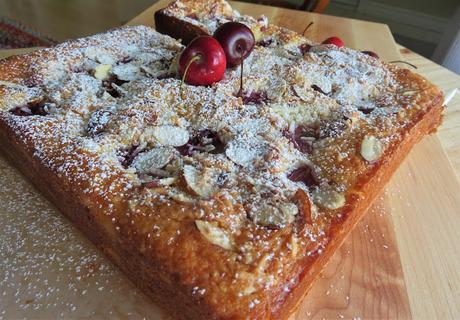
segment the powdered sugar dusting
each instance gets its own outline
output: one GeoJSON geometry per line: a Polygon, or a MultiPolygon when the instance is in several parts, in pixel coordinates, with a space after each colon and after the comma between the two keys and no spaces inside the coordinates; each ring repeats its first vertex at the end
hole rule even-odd
{"type": "Polygon", "coordinates": [[[161,314],[157,308],[104,258],[96,248],[87,240],[55,209],[45,200],[14,170],[0,157],[0,213],[0,286],[0,319],[21,318],[62,318],[83,317],[91,319],[120,317],[137,319],[161,314]]]}
{"type": "MultiPolygon", "coordinates": [[[[42,166],[59,175],[64,185],[71,185],[95,216],[107,220],[111,232],[134,237],[144,255],[162,255],[189,283],[192,293],[222,299],[221,291],[216,284],[229,287],[226,293],[242,300],[249,309],[257,308],[264,290],[284,282],[283,296],[297,283],[295,278],[287,278],[299,259],[321,255],[328,242],[328,227],[343,219],[347,200],[356,194],[355,185],[358,179],[367,175],[388,147],[399,142],[401,129],[410,123],[419,106],[419,83],[400,83],[399,70],[351,49],[317,45],[306,51],[303,46],[312,42],[290,31],[266,24],[265,19],[257,20],[241,16],[226,5],[221,9],[212,7],[210,15],[178,17],[208,26],[211,20],[215,26],[229,20],[240,20],[257,29],[262,40],[245,62],[245,92],[239,92],[239,68],[229,69],[222,81],[207,87],[180,85],[174,62],[182,47],[178,42],[147,27],[125,28],[63,44],[30,56],[30,77],[1,81],[0,121],[11,129],[42,166]],[[365,136],[370,136],[382,152],[377,156],[363,158],[360,146],[365,136]],[[305,175],[295,180],[292,173],[300,169],[305,175]],[[202,227],[190,229],[197,220],[202,227]],[[217,258],[208,266],[210,256],[217,258]],[[216,243],[223,251],[215,251],[216,243]],[[230,274],[227,262],[232,264],[230,274]]],[[[182,6],[179,0],[175,5],[183,14],[182,6]]],[[[19,227],[7,232],[16,234],[19,227]]],[[[7,263],[13,265],[18,261],[13,259],[7,263]]]]}

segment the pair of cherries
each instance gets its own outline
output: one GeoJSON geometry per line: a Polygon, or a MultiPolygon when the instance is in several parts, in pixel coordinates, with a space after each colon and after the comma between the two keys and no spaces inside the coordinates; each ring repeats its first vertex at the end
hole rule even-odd
{"type": "Polygon", "coordinates": [[[179,59],[179,71],[185,82],[194,85],[210,85],[222,79],[227,67],[235,67],[242,63],[245,58],[249,56],[255,45],[255,39],[253,33],[246,25],[236,22],[227,22],[218,28],[215,32],[213,36],[200,36],[191,41],[182,53],[179,59]]]}
{"type": "MultiPolygon", "coordinates": [[[[242,64],[243,60],[249,56],[253,49],[255,44],[254,34],[246,25],[236,22],[227,22],[218,28],[215,32],[213,36],[200,36],[191,41],[181,54],[179,61],[179,72],[185,82],[194,85],[210,85],[222,79],[227,67],[234,67],[242,64]]],[[[322,42],[322,44],[330,44],[339,47],[344,47],[344,43],[339,37],[330,37],[322,42]]],[[[362,51],[362,53],[378,58],[377,54],[371,51],[362,51]]],[[[240,90],[242,90],[242,67],[241,70],[240,90]]]]}

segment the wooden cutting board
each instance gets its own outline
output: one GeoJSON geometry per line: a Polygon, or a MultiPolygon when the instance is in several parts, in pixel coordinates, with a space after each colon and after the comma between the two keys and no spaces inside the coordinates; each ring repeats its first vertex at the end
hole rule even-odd
{"type": "MultiPolygon", "coordinates": [[[[452,220],[460,210],[460,186],[436,136],[431,136],[417,145],[397,172],[384,192],[339,251],[335,254],[293,319],[382,318],[453,318],[460,313],[454,297],[447,295],[449,282],[459,284],[457,271],[443,261],[442,249],[436,243],[449,244],[460,237],[459,220],[452,220]],[[420,263],[429,267],[420,268],[420,263]],[[438,269],[442,274],[435,274],[438,269]]],[[[104,318],[163,319],[167,318],[117,270],[65,219],[7,163],[0,157],[0,318],[104,318]]],[[[315,22],[306,35],[316,41],[332,35],[340,36],[351,47],[376,51],[386,61],[401,59],[389,29],[385,25],[242,3],[232,3],[242,13],[256,16],[264,14],[274,23],[301,32],[310,21],[315,22]]],[[[160,1],[128,24],[153,25],[153,12],[165,5],[166,1],[160,1]]]]}

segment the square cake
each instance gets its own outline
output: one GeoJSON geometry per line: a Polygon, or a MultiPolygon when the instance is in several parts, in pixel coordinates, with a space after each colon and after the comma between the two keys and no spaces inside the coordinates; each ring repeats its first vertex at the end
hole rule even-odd
{"type": "Polygon", "coordinates": [[[7,158],[152,299],[176,317],[186,319],[284,319],[293,313],[327,261],[348,235],[413,146],[425,135],[435,131],[441,120],[443,96],[439,89],[417,74],[349,48],[317,44],[292,31],[269,24],[265,17],[254,18],[240,14],[223,1],[210,2],[185,0],[174,2],[156,14],[157,29],[177,39],[143,26],[122,28],[0,61],[0,147],[7,158]],[[228,68],[223,79],[209,86],[182,85],[178,70],[178,59],[186,43],[199,35],[213,34],[217,27],[229,21],[237,21],[250,27],[257,41],[254,50],[244,62],[244,92],[240,91],[240,67],[228,68]]]}

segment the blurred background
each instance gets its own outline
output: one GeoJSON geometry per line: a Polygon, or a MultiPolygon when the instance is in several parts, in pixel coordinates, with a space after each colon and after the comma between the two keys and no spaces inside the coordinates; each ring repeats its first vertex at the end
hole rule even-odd
{"type": "MultiPolygon", "coordinates": [[[[460,69],[460,0],[300,0],[257,0],[253,2],[297,9],[321,12],[325,14],[366,20],[385,23],[389,25],[396,41],[402,45],[459,73],[460,69]]],[[[95,33],[123,24],[157,1],[155,0],[5,0],[0,0],[0,45],[4,48],[24,45],[14,39],[18,34],[11,34],[11,27],[16,28],[41,37],[44,42],[61,41],[95,33]]],[[[24,38],[28,36],[21,34],[24,38]]]]}

